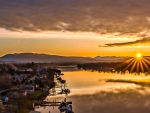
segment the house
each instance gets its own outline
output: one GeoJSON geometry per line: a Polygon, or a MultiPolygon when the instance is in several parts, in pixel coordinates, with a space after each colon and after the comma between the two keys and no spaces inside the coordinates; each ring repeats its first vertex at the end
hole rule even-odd
{"type": "Polygon", "coordinates": [[[33,72],[33,69],[27,68],[29,69],[26,69],[27,72],[33,72]]]}
{"type": "Polygon", "coordinates": [[[27,92],[18,88],[19,89],[15,88],[17,89],[11,89],[8,95],[10,98],[17,98],[26,97],[27,96],[27,92]]]}
{"type": "Polygon", "coordinates": [[[23,78],[22,77],[18,75],[14,75],[13,77],[13,81],[16,86],[17,84],[22,82],[23,80],[23,78]]]}
{"type": "Polygon", "coordinates": [[[6,89],[11,87],[12,86],[12,82],[13,80],[11,76],[7,74],[3,76],[0,76],[0,89],[6,89]]]}
{"type": "Polygon", "coordinates": [[[24,80],[30,76],[30,74],[21,74],[19,75],[14,75],[13,77],[13,81],[16,86],[18,83],[22,83],[24,80]]]}
{"type": "Polygon", "coordinates": [[[29,84],[30,85],[25,85],[23,86],[23,90],[27,92],[27,94],[31,94],[34,93],[35,89],[33,85],[29,84]]]}
{"type": "Polygon", "coordinates": [[[31,74],[29,73],[33,72],[33,69],[29,68],[22,68],[24,69],[21,68],[17,70],[18,73],[23,74],[28,74],[26,73],[31,74]]]}
{"type": "Polygon", "coordinates": [[[41,66],[37,68],[37,72],[39,73],[45,70],[45,68],[41,66]]]}

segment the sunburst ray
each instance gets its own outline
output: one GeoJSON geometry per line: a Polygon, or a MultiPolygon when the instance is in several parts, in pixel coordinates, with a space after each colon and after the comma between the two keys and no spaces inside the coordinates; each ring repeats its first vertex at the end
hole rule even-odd
{"type": "Polygon", "coordinates": [[[135,58],[122,70],[125,71],[135,62],[135,58]]]}
{"type": "Polygon", "coordinates": [[[145,57],[143,58],[148,59],[150,60],[150,57],[145,56],[145,57]]]}
{"type": "Polygon", "coordinates": [[[147,63],[150,64],[150,62],[145,58],[142,59],[147,63]]]}
{"type": "Polygon", "coordinates": [[[133,60],[135,59],[133,57],[125,61],[120,64],[116,65],[115,68],[117,68],[126,64],[132,61],[133,60]]]}
{"type": "Polygon", "coordinates": [[[130,73],[132,73],[136,66],[137,62],[135,59],[133,66],[132,64],[132,67],[130,71],[132,72],[130,73]]]}
{"type": "Polygon", "coordinates": [[[146,63],[145,62],[143,58],[142,60],[141,60],[143,64],[149,72],[150,69],[146,63]]]}
{"type": "Polygon", "coordinates": [[[139,71],[139,62],[138,60],[136,70],[138,74],[139,71]]]}
{"type": "Polygon", "coordinates": [[[143,64],[142,64],[141,60],[139,60],[140,68],[141,66],[141,71],[144,72],[143,64]]]}
{"type": "Polygon", "coordinates": [[[136,72],[136,73],[140,73],[143,72],[141,73],[148,72],[149,71],[150,73],[150,57],[142,57],[142,56],[139,52],[136,57],[133,57],[120,64],[121,65],[119,69],[118,67],[119,70],[122,69],[121,71],[124,72],[127,70],[131,73],[136,72]]]}

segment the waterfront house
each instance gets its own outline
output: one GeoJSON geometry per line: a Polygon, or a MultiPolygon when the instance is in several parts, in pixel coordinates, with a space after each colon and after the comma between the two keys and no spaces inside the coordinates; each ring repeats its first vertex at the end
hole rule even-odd
{"type": "Polygon", "coordinates": [[[23,88],[23,90],[27,92],[27,94],[31,94],[34,93],[35,89],[33,85],[29,84],[28,85],[24,85],[23,88]]]}
{"type": "Polygon", "coordinates": [[[19,98],[27,96],[27,92],[18,88],[14,89],[11,89],[8,95],[10,98],[19,98]]]}

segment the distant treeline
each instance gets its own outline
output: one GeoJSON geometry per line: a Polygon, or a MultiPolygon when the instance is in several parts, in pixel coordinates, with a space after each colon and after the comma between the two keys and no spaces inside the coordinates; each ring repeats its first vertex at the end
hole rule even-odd
{"type": "Polygon", "coordinates": [[[89,63],[79,64],[76,66],[80,68],[84,68],[88,67],[89,69],[89,67],[96,68],[102,68],[100,67],[104,68],[103,67],[111,68],[115,68],[115,66],[116,66],[122,63],[123,62],[101,62],[97,63],[89,63]]]}
{"type": "Polygon", "coordinates": [[[139,66],[131,64],[130,62],[101,62],[97,63],[90,63],[78,64],[77,67],[80,68],[85,69],[83,70],[96,71],[102,72],[100,71],[107,72],[113,72],[113,73],[117,72],[126,73],[126,72],[133,73],[148,73],[146,74],[150,73],[150,62],[148,65],[148,63],[146,64],[147,66],[142,65],[144,66],[139,65],[139,66]]]}

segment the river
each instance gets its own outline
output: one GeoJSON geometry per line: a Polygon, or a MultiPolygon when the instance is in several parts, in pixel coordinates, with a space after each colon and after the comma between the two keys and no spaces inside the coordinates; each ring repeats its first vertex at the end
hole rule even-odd
{"type": "MultiPolygon", "coordinates": [[[[148,111],[150,106],[150,102],[149,101],[148,103],[146,98],[150,97],[149,91],[150,93],[150,91],[148,87],[144,87],[140,85],[134,84],[136,83],[122,82],[124,83],[118,82],[107,82],[105,81],[109,79],[114,80],[118,79],[125,80],[149,80],[150,76],[145,76],[145,74],[137,75],[127,73],[123,75],[120,73],[107,73],[94,71],[94,72],[82,70],[78,70],[78,69],[74,67],[75,68],[60,68],[64,74],[62,77],[67,83],[67,88],[71,90],[71,93],[66,97],[65,95],[49,96],[45,99],[52,101],[56,99],[56,101],[61,101],[64,99],[62,98],[67,98],[68,101],[72,101],[73,103],[73,111],[76,113],[92,113],[96,112],[101,113],[122,113],[126,112],[130,113],[131,109],[131,113],[135,110],[138,112],[135,113],[140,113],[140,110],[148,110],[143,113],[149,112],[148,111]],[[143,97],[143,92],[144,94],[146,93],[148,97],[143,97]],[[138,105],[135,100],[140,101],[138,105]],[[121,110],[118,110],[118,106],[119,108],[121,110]],[[137,111],[137,109],[141,109],[139,110],[137,111]],[[132,102],[135,101],[134,103],[132,102]]],[[[58,107],[39,107],[41,108],[36,108],[37,111],[41,111],[43,113],[54,113],[59,113],[58,107]]]]}

